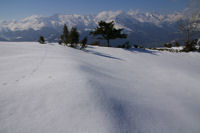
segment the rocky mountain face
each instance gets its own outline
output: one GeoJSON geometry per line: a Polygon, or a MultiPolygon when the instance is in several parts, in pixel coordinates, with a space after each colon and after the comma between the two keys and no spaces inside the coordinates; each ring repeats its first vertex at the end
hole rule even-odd
{"type": "MultiPolygon", "coordinates": [[[[57,14],[49,17],[33,16],[28,17],[22,20],[4,21],[0,21],[0,41],[37,41],[40,35],[42,35],[49,41],[53,42],[57,41],[62,31],[63,25],[67,24],[69,28],[76,26],[81,34],[81,37],[88,36],[88,33],[94,29],[97,25],[99,21],[103,20],[108,22],[111,21],[115,21],[116,28],[123,28],[125,33],[129,34],[128,39],[132,44],[136,44],[146,46],[157,46],[162,45],[166,42],[177,39],[179,35],[177,33],[176,25],[177,21],[183,17],[183,14],[178,12],[171,14],[164,15],[156,13],[143,13],[136,11],[130,11],[126,12],[120,11],[103,11],[96,15],[73,15],[57,14]]],[[[110,42],[116,45],[124,42],[121,40],[110,42]]],[[[94,41],[91,37],[90,42],[94,41]]]]}

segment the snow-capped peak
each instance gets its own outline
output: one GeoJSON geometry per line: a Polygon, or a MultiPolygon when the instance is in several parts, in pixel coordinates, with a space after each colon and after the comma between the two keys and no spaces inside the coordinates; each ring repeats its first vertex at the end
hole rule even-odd
{"type": "Polygon", "coordinates": [[[38,19],[42,16],[33,15],[32,16],[24,18],[22,21],[33,21],[38,19]]]}
{"type": "MultiPolygon", "coordinates": [[[[11,38],[9,40],[16,40],[36,41],[39,35],[46,33],[47,39],[51,38],[51,41],[56,41],[59,35],[64,24],[66,24],[69,29],[74,26],[77,27],[81,34],[85,36],[89,34],[87,33],[92,30],[97,26],[98,22],[102,20],[108,22],[115,21],[115,28],[119,29],[124,29],[124,32],[128,33],[131,39],[131,35],[135,34],[139,35],[136,41],[141,39],[151,40],[153,41],[160,37],[161,38],[166,38],[160,36],[166,36],[165,31],[167,31],[168,35],[174,33],[174,29],[173,24],[177,22],[183,15],[180,13],[176,13],[165,15],[157,13],[153,13],[147,12],[148,13],[139,12],[139,10],[132,10],[125,12],[120,10],[118,11],[103,11],[95,15],[82,15],[76,14],[72,15],[66,14],[57,14],[47,17],[34,15],[17,21],[16,20],[12,21],[6,21],[0,22],[0,38],[11,38]],[[21,38],[19,40],[18,36],[19,32],[21,38]],[[156,33],[152,38],[152,33],[156,33]],[[167,24],[170,27],[166,27],[167,24]],[[20,31],[16,33],[15,31],[20,31]]],[[[169,41],[171,40],[166,40],[169,41]]]]}
{"type": "Polygon", "coordinates": [[[107,20],[108,21],[113,19],[117,16],[123,13],[123,11],[119,10],[121,11],[103,11],[98,14],[97,15],[95,19],[99,21],[100,20],[107,20]]]}
{"type": "Polygon", "coordinates": [[[8,29],[12,31],[15,31],[19,30],[21,31],[31,29],[35,30],[39,30],[43,27],[53,27],[60,26],[66,24],[70,27],[75,26],[84,26],[87,28],[91,28],[86,26],[94,25],[93,26],[97,24],[98,22],[102,20],[107,21],[115,21],[117,27],[121,27],[127,29],[129,28],[124,25],[126,25],[126,21],[128,22],[130,21],[135,23],[142,22],[155,23],[153,24],[159,25],[164,22],[172,22],[176,21],[182,17],[182,13],[176,13],[167,15],[163,15],[156,13],[152,13],[146,12],[148,13],[142,13],[138,11],[140,10],[133,11],[135,10],[131,10],[127,12],[124,12],[120,10],[118,11],[103,11],[99,13],[96,15],[80,15],[76,14],[72,15],[58,14],[48,17],[44,17],[35,15],[28,17],[18,21],[1,22],[0,25],[0,30],[3,29],[8,29]],[[124,24],[121,23],[122,20],[124,24]]]}

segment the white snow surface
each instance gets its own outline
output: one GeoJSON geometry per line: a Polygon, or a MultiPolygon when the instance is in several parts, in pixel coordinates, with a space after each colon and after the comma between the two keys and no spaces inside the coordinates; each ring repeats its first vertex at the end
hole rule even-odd
{"type": "Polygon", "coordinates": [[[83,51],[54,44],[48,44],[42,45],[32,42],[0,42],[0,133],[200,133],[200,69],[200,53],[175,53],[151,51],[133,49],[127,50],[114,48],[96,47],[89,47],[83,51]]]}

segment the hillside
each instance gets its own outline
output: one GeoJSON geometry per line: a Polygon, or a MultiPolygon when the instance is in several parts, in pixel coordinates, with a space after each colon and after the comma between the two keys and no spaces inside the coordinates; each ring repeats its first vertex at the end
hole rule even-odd
{"type": "Polygon", "coordinates": [[[89,47],[83,51],[58,45],[53,43],[44,45],[32,42],[0,42],[0,120],[0,132],[3,133],[200,133],[200,119],[199,115],[200,111],[200,81],[200,57],[199,53],[173,53],[133,49],[127,50],[114,48],[98,47],[89,47]]]}

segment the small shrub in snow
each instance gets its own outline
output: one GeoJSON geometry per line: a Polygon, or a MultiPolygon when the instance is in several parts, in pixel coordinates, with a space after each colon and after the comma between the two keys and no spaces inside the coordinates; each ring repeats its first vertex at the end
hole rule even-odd
{"type": "Polygon", "coordinates": [[[81,47],[80,49],[82,49],[86,48],[86,45],[88,41],[87,37],[84,38],[84,39],[80,41],[81,47]]]}
{"type": "Polygon", "coordinates": [[[138,48],[138,45],[134,45],[134,48],[138,48]]]}
{"type": "Polygon", "coordinates": [[[176,46],[174,47],[179,47],[181,45],[176,41],[174,45],[176,46]]]}
{"type": "Polygon", "coordinates": [[[38,42],[42,44],[45,44],[45,40],[43,36],[40,36],[40,38],[38,42]]]}
{"type": "Polygon", "coordinates": [[[171,43],[167,43],[163,45],[165,46],[163,47],[171,48],[172,46],[172,44],[171,43]]]}
{"type": "Polygon", "coordinates": [[[58,42],[59,45],[62,45],[62,41],[60,39],[58,42]]]}
{"type": "Polygon", "coordinates": [[[194,41],[189,42],[191,41],[186,41],[184,49],[181,51],[185,52],[196,51],[197,50],[195,46],[195,41],[193,40],[194,41]]]}

